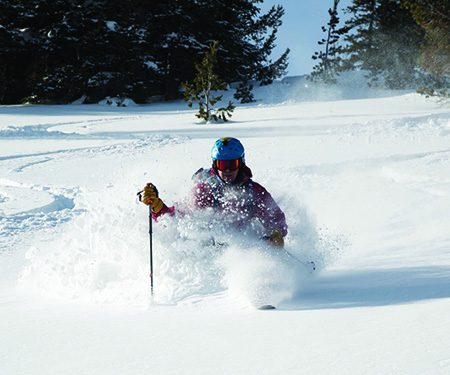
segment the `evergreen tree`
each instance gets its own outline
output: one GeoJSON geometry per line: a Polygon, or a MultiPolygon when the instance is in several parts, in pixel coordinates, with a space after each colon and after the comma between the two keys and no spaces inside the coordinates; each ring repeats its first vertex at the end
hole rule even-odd
{"type": "Polygon", "coordinates": [[[95,98],[104,98],[105,89],[96,96],[94,86],[104,84],[98,81],[108,79],[101,74],[105,71],[105,62],[103,58],[107,42],[104,37],[108,32],[108,28],[99,16],[100,8],[94,4],[85,7],[81,1],[58,1],[54,2],[48,1],[41,4],[42,9],[38,13],[33,27],[36,38],[41,44],[38,50],[40,57],[41,64],[36,67],[35,82],[31,99],[37,102],[42,102],[48,100],[59,102],[67,102],[78,98],[83,95],[95,98]]]}
{"type": "Polygon", "coordinates": [[[60,98],[66,96],[68,102],[82,95],[86,96],[88,101],[97,102],[107,96],[127,96],[139,102],[144,101],[151,93],[150,84],[155,75],[150,65],[146,64],[147,56],[143,55],[139,23],[135,23],[135,1],[91,2],[80,1],[72,4],[72,9],[60,13],[57,23],[53,24],[47,34],[52,39],[48,42],[52,46],[51,59],[57,63],[52,71],[44,70],[45,77],[42,81],[39,93],[43,96],[49,96],[48,90],[54,90],[54,96],[60,98]]]}
{"type": "Polygon", "coordinates": [[[259,75],[257,75],[261,82],[260,84],[261,86],[270,84],[276,79],[286,74],[288,65],[288,56],[290,52],[289,47],[274,63],[270,62],[269,65],[262,67],[259,75]]]}
{"type": "Polygon", "coordinates": [[[28,10],[22,2],[0,1],[0,103],[7,104],[13,104],[20,103],[26,97],[30,95],[31,91],[30,86],[35,75],[35,69],[32,68],[37,64],[36,48],[33,42],[33,31],[22,20],[34,17],[36,12],[36,2],[29,1],[31,6],[28,10]]]}
{"type": "Polygon", "coordinates": [[[324,51],[317,52],[311,57],[315,60],[319,60],[319,63],[313,67],[313,71],[308,78],[313,81],[318,80],[327,83],[336,83],[336,77],[339,73],[341,66],[342,57],[341,56],[343,49],[338,43],[342,35],[348,32],[348,28],[346,27],[338,29],[339,22],[338,11],[338,7],[340,0],[333,0],[333,7],[328,10],[330,16],[330,20],[327,25],[327,27],[322,26],[322,30],[327,36],[317,43],[325,47],[324,51]]]}
{"type": "Polygon", "coordinates": [[[419,64],[428,74],[424,74],[422,78],[423,80],[420,92],[430,95],[434,95],[436,90],[441,90],[440,95],[448,95],[447,88],[450,83],[449,79],[450,73],[450,0],[434,0],[422,1],[402,0],[402,5],[409,10],[416,21],[425,30],[425,42],[422,46],[419,64]]]}
{"type": "Polygon", "coordinates": [[[193,102],[198,102],[199,106],[199,112],[196,116],[208,123],[211,119],[217,121],[220,119],[227,122],[227,116],[230,117],[235,108],[230,100],[228,106],[216,110],[212,107],[222,99],[223,95],[213,96],[213,92],[219,91],[223,91],[227,89],[227,84],[220,79],[215,73],[214,70],[217,64],[217,52],[218,40],[210,48],[203,59],[201,64],[195,64],[198,74],[195,78],[193,84],[184,83],[182,85],[185,90],[185,101],[188,102],[188,106],[192,108],[193,102]]]}
{"type": "Polygon", "coordinates": [[[273,7],[265,14],[259,16],[260,10],[256,5],[262,0],[218,0],[198,1],[182,0],[175,3],[171,1],[163,2],[159,7],[165,11],[158,11],[166,21],[161,23],[162,27],[158,34],[162,36],[161,48],[157,48],[160,55],[160,60],[167,62],[164,72],[167,78],[167,82],[172,84],[167,91],[166,98],[170,99],[178,96],[179,81],[191,80],[195,75],[194,62],[201,59],[206,46],[219,39],[221,48],[221,58],[216,69],[221,72],[221,77],[228,82],[236,82],[254,79],[266,84],[285,74],[288,50],[275,63],[268,59],[275,45],[277,30],[282,25],[281,18],[284,14],[284,10],[281,6],[273,7]],[[192,64],[185,64],[188,60],[192,64]]]}
{"type": "Polygon", "coordinates": [[[95,102],[107,96],[128,96],[138,102],[144,102],[150,96],[160,96],[167,100],[179,97],[181,82],[190,81],[196,76],[194,62],[202,59],[205,48],[216,40],[221,40],[221,57],[217,69],[225,81],[232,82],[256,79],[264,83],[270,82],[285,73],[288,51],[273,63],[268,57],[275,45],[276,35],[284,11],[282,7],[274,7],[263,15],[257,5],[263,0],[110,0],[5,0],[0,3],[0,103],[16,103],[23,100],[69,102],[84,95],[87,101],[95,102]]]}
{"type": "Polygon", "coordinates": [[[399,1],[395,1],[382,0],[377,8],[378,20],[378,27],[376,35],[376,41],[377,45],[382,47],[377,49],[377,64],[382,67],[383,72],[384,84],[389,88],[398,89],[415,87],[417,83],[417,70],[418,66],[417,61],[420,55],[420,46],[424,40],[424,35],[423,31],[416,23],[409,12],[402,8],[399,1]]]}
{"type": "Polygon", "coordinates": [[[254,86],[253,85],[248,83],[248,81],[243,81],[245,82],[241,82],[236,90],[235,94],[232,96],[237,100],[239,100],[241,104],[250,103],[255,102],[254,95],[253,96],[252,90],[254,86]]]}
{"type": "Polygon", "coordinates": [[[394,89],[408,88],[414,85],[417,65],[418,53],[420,46],[423,41],[423,32],[414,21],[410,13],[401,7],[399,0],[353,0],[353,5],[346,10],[354,15],[346,24],[354,32],[347,34],[345,39],[349,43],[345,50],[349,56],[346,61],[347,67],[356,68],[369,72],[367,76],[373,84],[382,77],[385,86],[394,89]]]}
{"type": "MultiPolygon", "coordinates": [[[[248,76],[245,78],[249,79],[253,78],[261,81],[261,85],[266,85],[271,83],[276,79],[286,74],[288,63],[288,56],[291,50],[287,49],[276,61],[273,62],[269,60],[269,56],[275,46],[276,36],[278,29],[282,24],[281,18],[285,13],[283,6],[278,5],[271,8],[266,15],[264,15],[254,23],[254,27],[251,29],[252,33],[252,38],[256,45],[257,50],[254,56],[254,61],[256,66],[249,68],[257,73],[248,76]],[[270,35],[263,37],[267,34],[268,30],[272,30],[270,35]]],[[[254,0],[253,2],[262,2],[262,0],[254,0]]],[[[244,34],[245,32],[245,25],[244,27],[244,34]]]]}
{"type": "Polygon", "coordinates": [[[353,17],[345,23],[352,32],[345,35],[345,41],[348,43],[344,51],[349,55],[345,63],[347,68],[357,68],[371,72],[373,76],[379,72],[373,63],[374,49],[374,44],[375,22],[376,16],[375,12],[377,0],[353,0],[351,6],[347,7],[347,13],[351,13],[353,17]]]}

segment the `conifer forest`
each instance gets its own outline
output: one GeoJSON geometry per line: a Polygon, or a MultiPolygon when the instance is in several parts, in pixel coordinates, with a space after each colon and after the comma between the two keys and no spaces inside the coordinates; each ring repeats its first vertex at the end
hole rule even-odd
{"type": "MultiPolygon", "coordinates": [[[[268,84],[287,73],[289,49],[274,58],[271,54],[276,45],[277,31],[281,27],[285,11],[282,5],[274,6],[264,13],[259,6],[264,0],[61,0],[5,0],[0,2],[0,104],[41,103],[66,104],[82,98],[85,103],[94,103],[108,96],[132,98],[136,103],[182,98],[182,83],[193,81],[197,73],[196,64],[200,63],[213,44],[218,42],[216,71],[222,81],[229,84],[234,82],[268,84]]],[[[317,63],[310,75],[310,79],[333,83],[338,75],[345,70],[363,70],[370,85],[382,84],[391,89],[418,87],[426,94],[445,93],[450,67],[450,0],[352,0],[351,5],[343,9],[339,7],[339,0],[329,0],[330,22],[322,27],[324,38],[318,45],[320,50],[312,57],[317,63]],[[348,19],[344,22],[339,21],[344,13],[348,19]]]]}

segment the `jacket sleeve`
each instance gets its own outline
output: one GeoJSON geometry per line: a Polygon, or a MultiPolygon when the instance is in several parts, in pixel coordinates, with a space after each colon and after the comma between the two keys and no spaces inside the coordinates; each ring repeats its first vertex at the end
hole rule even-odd
{"type": "Polygon", "coordinates": [[[254,215],[259,219],[266,230],[268,230],[273,227],[279,228],[282,232],[283,236],[287,236],[287,226],[284,212],[280,208],[271,195],[264,187],[257,183],[253,182],[254,188],[254,200],[255,210],[254,215]]]}
{"type": "Polygon", "coordinates": [[[183,215],[187,211],[194,209],[201,209],[212,206],[214,202],[213,194],[208,183],[200,182],[192,189],[185,202],[177,203],[176,205],[169,207],[165,204],[163,204],[163,208],[157,213],[152,213],[153,220],[157,222],[159,218],[165,215],[173,216],[175,213],[179,213],[183,215]]]}
{"type": "Polygon", "coordinates": [[[171,216],[173,216],[175,213],[175,207],[173,206],[169,207],[165,204],[163,204],[163,206],[161,210],[157,213],[152,212],[152,217],[155,222],[157,222],[160,217],[167,214],[171,216]]]}

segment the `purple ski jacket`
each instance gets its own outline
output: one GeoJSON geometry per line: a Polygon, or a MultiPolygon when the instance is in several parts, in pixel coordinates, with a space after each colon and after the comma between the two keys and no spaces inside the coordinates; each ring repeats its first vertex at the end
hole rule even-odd
{"type": "MultiPolygon", "coordinates": [[[[263,228],[267,231],[274,227],[279,228],[285,237],[287,233],[287,227],[284,213],[283,212],[267,190],[260,184],[252,180],[252,171],[245,165],[243,173],[240,174],[235,182],[227,184],[222,181],[213,169],[203,171],[196,186],[191,190],[191,194],[188,198],[188,205],[194,209],[201,209],[212,208],[225,215],[233,215],[236,217],[235,226],[239,228],[245,228],[253,219],[258,219],[263,228]]],[[[169,207],[164,204],[162,209],[156,214],[151,214],[156,222],[162,216],[167,214],[172,215],[176,212],[181,212],[176,206],[169,207]]]]}

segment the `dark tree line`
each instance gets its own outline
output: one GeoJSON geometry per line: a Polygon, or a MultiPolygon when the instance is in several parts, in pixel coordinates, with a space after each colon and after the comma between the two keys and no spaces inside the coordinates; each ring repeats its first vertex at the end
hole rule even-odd
{"type": "Polygon", "coordinates": [[[108,96],[130,97],[140,104],[153,97],[169,100],[180,97],[181,82],[192,81],[196,74],[195,63],[200,62],[211,44],[219,41],[220,57],[217,68],[221,79],[227,82],[257,80],[266,84],[285,73],[288,50],[275,63],[269,59],[284,12],[282,6],[272,7],[266,14],[261,14],[258,4],[264,0],[34,0],[2,0],[0,4],[0,104],[18,103],[26,101],[67,103],[84,96],[86,102],[96,102],[108,96]]]}
{"type": "Polygon", "coordinates": [[[320,60],[310,78],[330,82],[342,71],[356,69],[365,71],[369,84],[382,84],[385,88],[398,89],[415,87],[429,83],[433,86],[443,85],[450,74],[450,0],[353,0],[351,5],[342,10],[350,16],[343,26],[338,26],[339,19],[337,5],[340,0],[333,0],[333,8],[329,9],[330,21],[323,30],[329,36],[318,43],[326,47],[325,51],[317,52],[313,58],[320,60]]]}

